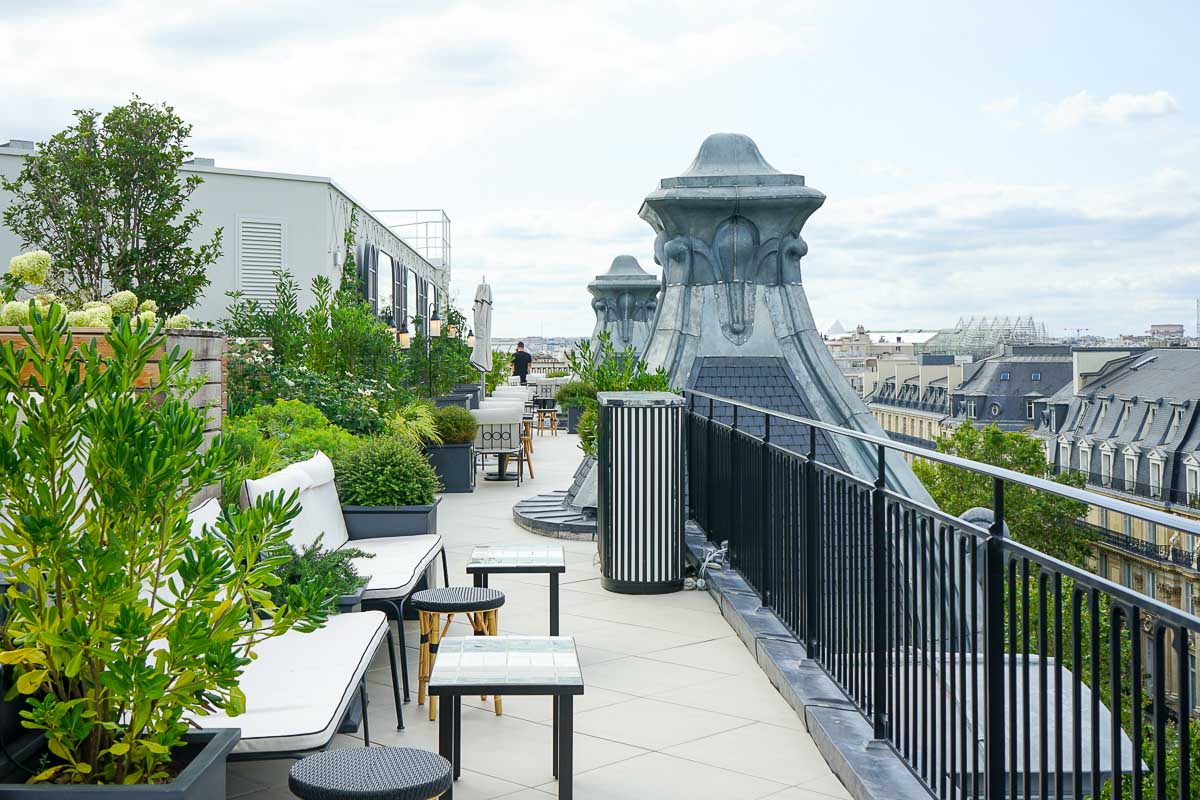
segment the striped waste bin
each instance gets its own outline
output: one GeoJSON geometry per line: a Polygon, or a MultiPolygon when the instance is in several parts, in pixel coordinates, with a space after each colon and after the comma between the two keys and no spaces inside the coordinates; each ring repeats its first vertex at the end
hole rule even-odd
{"type": "Polygon", "coordinates": [[[665,392],[603,392],[598,395],[599,411],[597,435],[598,481],[597,529],[603,587],[609,591],[634,594],[666,593],[681,589],[683,582],[684,546],[683,492],[684,398],[665,392]]]}

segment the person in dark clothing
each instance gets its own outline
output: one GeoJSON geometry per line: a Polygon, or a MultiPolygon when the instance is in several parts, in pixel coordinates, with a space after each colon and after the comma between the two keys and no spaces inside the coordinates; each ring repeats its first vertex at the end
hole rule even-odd
{"type": "Polygon", "coordinates": [[[519,377],[521,385],[527,385],[527,378],[530,365],[532,361],[532,357],[525,349],[523,342],[518,342],[516,350],[511,359],[513,370],[513,375],[519,377]]]}

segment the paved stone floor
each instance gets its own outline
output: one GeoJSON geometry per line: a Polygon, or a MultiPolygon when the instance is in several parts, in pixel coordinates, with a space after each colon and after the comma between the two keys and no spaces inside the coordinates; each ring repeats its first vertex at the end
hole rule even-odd
{"type": "MultiPolygon", "coordinates": [[[[575,636],[583,665],[586,693],[575,701],[575,792],[579,800],[615,800],[652,797],[686,800],[770,798],[777,800],[849,800],[849,795],[825,763],[796,714],[778,694],[706,594],[692,591],[660,596],[630,596],[608,593],[600,586],[593,542],[563,542],[569,565],[562,584],[562,634],[575,636]]],[[[455,788],[455,800],[532,800],[557,796],[551,772],[550,698],[508,697],[500,718],[480,699],[463,700],[463,773],[455,788]]],[[[445,495],[439,511],[439,529],[447,543],[452,583],[470,583],[462,568],[473,544],[545,541],[512,523],[511,505],[526,496],[568,486],[580,456],[575,435],[535,439],[535,479],[522,484],[480,482],[476,493],[445,495]]],[[[417,641],[414,621],[406,630],[413,701],[405,707],[406,731],[396,732],[386,657],[383,653],[369,674],[372,742],[437,750],[437,726],[415,702],[417,641]]],[[[493,576],[491,585],[507,593],[500,617],[501,632],[541,635],[547,632],[547,581],[544,575],[493,576]]],[[[230,765],[228,798],[275,800],[290,797],[285,779],[291,761],[230,765]]],[[[361,738],[338,735],[334,747],[361,746],[361,738]]],[[[468,635],[470,629],[457,623],[452,635],[468,635]]]]}

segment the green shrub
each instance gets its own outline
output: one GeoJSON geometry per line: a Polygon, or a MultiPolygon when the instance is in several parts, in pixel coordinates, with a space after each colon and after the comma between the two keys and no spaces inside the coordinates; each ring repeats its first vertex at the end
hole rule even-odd
{"type": "Polygon", "coordinates": [[[401,506],[430,504],[441,487],[435,472],[423,454],[413,445],[395,436],[379,436],[363,440],[358,447],[335,461],[335,473],[339,496],[344,504],[363,506],[401,506]]]}
{"type": "Polygon", "coordinates": [[[357,558],[371,558],[375,555],[348,546],[331,551],[324,551],[321,546],[321,536],[315,541],[298,552],[289,544],[290,559],[275,569],[275,574],[280,580],[279,584],[271,587],[271,597],[278,605],[286,599],[290,586],[301,586],[314,584],[324,586],[327,594],[327,609],[332,612],[339,596],[352,594],[367,583],[368,578],[359,575],[351,560],[357,558]]]}
{"type": "Polygon", "coordinates": [[[450,406],[436,409],[434,415],[438,433],[443,443],[448,444],[466,444],[474,441],[476,435],[477,425],[476,418],[470,411],[459,406],[450,406]]]}
{"type": "Polygon", "coordinates": [[[22,725],[45,734],[48,756],[30,782],[65,784],[163,783],[174,776],[173,757],[192,718],[214,708],[235,717],[246,709],[239,679],[259,642],[292,629],[312,631],[325,621],[320,605],[326,588],[316,582],[290,587],[282,607],[270,600],[274,569],[286,560],[290,524],[299,510],[294,499],[275,495],[246,510],[226,511],[212,527],[192,536],[188,509],[195,489],[222,481],[236,456],[219,438],[204,452],[206,411],[189,405],[187,390],[190,354],[166,353],[155,372],[145,370],[161,351],[164,338],[144,321],[117,320],[105,339],[77,347],[68,335],[67,315],[60,306],[50,306],[45,316],[35,314],[25,342],[0,344],[0,391],[7,399],[0,409],[0,557],[11,581],[0,636],[3,662],[13,670],[12,692],[30,697],[22,725]],[[87,477],[85,486],[72,478],[79,468],[87,477]]]}
{"type": "Polygon", "coordinates": [[[414,401],[401,406],[387,418],[387,426],[389,433],[416,448],[421,448],[428,444],[440,444],[440,437],[434,414],[434,408],[426,402],[414,401]]]}
{"type": "Polygon", "coordinates": [[[595,387],[580,381],[571,381],[560,386],[556,395],[557,402],[561,407],[568,408],[573,407],[584,408],[588,401],[594,401],[597,393],[595,387]]]}
{"type": "Polygon", "coordinates": [[[594,404],[585,408],[577,424],[577,431],[580,438],[581,447],[587,455],[596,455],[595,438],[597,433],[598,411],[594,404]]]}
{"type": "Polygon", "coordinates": [[[557,370],[550,370],[545,373],[544,377],[549,378],[569,377],[571,373],[568,370],[561,369],[557,370]]]}
{"type": "Polygon", "coordinates": [[[281,400],[269,405],[265,405],[254,408],[248,416],[255,422],[263,435],[275,438],[284,438],[300,430],[309,430],[327,427],[329,423],[324,414],[316,407],[298,400],[281,400]]]}

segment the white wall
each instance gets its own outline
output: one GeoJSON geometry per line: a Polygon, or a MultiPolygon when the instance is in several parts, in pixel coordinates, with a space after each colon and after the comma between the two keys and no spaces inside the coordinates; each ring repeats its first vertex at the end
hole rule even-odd
{"type": "MultiPolygon", "coordinates": [[[[439,284],[449,276],[437,270],[328,178],[271,173],[251,172],[199,165],[185,165],[183,172],[200,175],[205,179],[192,196],[189,208],[200,208],[201,220],[193,234],[193,247],[208,242],[217,228],[223,228],[222,255],[209,269],[210,284],[196,305],[187,312],[196,320],[214,320],[223,316],[229,301],[225,294],[240,288],[238,233],[241,219],[280,220],[284,226],[284,263],[299,283],[301,306],[312,303],[311,282],[318,274],[328,277],[336,288],[341,272],[342,239],[352,208],[358,208],[357,244],[371,243],[390,254],[398,263],[423,278],[439,284]]],[[[0,225],[0,270],[11,256],[21,251],[21,243],[12,232],[0,225]]],[[[24,156],[0,151],[0,173],[11,178],[19,172],[24,156]]],[[[12,197],[0,189],[0,209],[8,206],[12,197]]],[[[410,299],[409,314],[415,313],[410,299]]]]}

